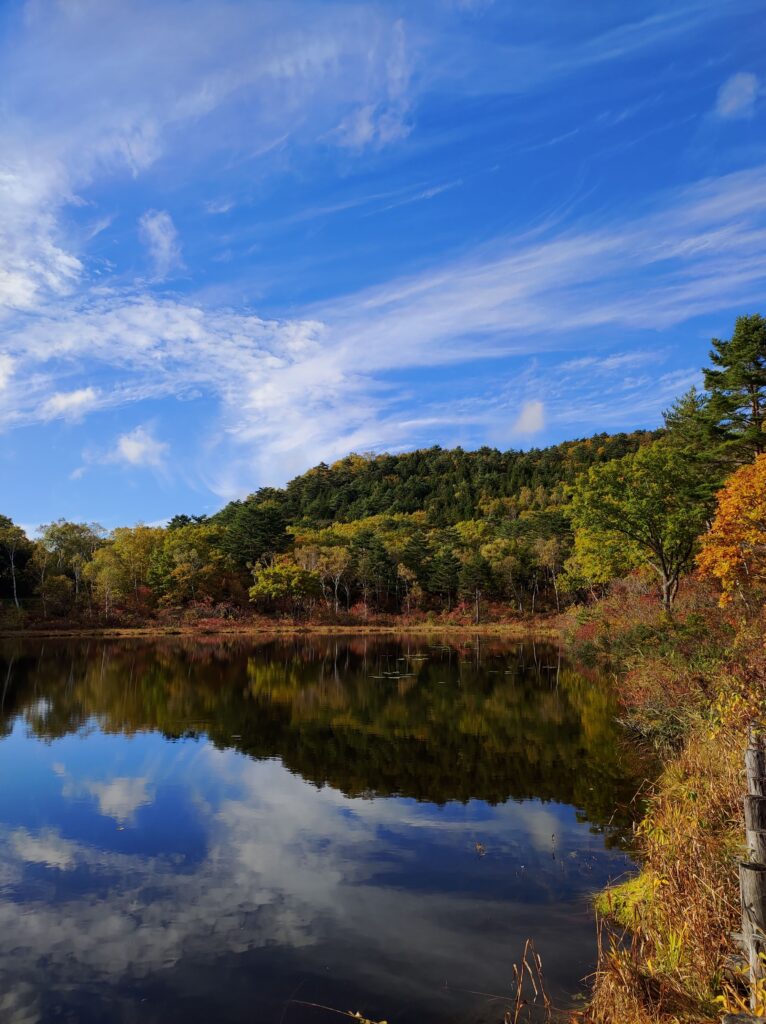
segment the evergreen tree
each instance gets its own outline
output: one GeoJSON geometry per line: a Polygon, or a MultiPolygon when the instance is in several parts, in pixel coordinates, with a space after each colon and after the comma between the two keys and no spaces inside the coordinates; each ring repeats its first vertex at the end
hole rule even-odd
{"type": "Polygon", "coordinates": [[[732,337],[728,340],[713,339],[710,357],[714,367],[703,369],[705,386],[709,395],[708,412],[712,429],[729,458],[738,462],[748,462],[757,454],[766,451],[766,434],[763,429],[766,416],[766,320],[759,314],[737,317],[732,337]]]}
{"type": "Polygon", "coordinates": [[[287,550],[289,544],[284,513],[280,504],[271,500],[260,502],[251,498],[238,504],[228,520],[224,534],[223,547],[226,552],[240,568],[246,568],[287,550]]]}
{"type": "Polygon", "coordinates": [[[351,545],[354,573],[362,594],[366,608],[373,595],[378,608],[386,602],[389,594],[396,584],[396,566],[379,537],[372,530],[366,529],[359,532],[354,538],[351,545]]]}
{"type": "Polygon", "coordinates": [[[173,516],[167,524],[167,530],[172,530],[179,529],[185,526],[194,525],[198,525],[205,522],[208,518],[205,514],[199,515],[190,515],[184,513],[173,516]]]}
{"type": "Polygon", "coordinates": [[[490,587],[492,578],[490,566],[487,560],[479,554],[473,554],[462,566],[459,575],[459,589],[461,594],[471,600],[474,605],[474,621],[476,625],[480,623],[481,598],[490,587]]]}
{"type": "Polygon", "coordinates": [[[421,586],[427,589],[430,573],[432,554],[428,540],[424,532],[419,532],[409,537],[402,550],[401,563],[414,574],[417,581],[421,586]]]}
{"type": "Polygon", "coordinates": [[[693,386],[678,399],[663,414],[668,440],[675,447],[696,456],[705,454],[710,455],[716,443],[712,426],[707,397],[693,386]]]}
{"type": "Polygon", "coordinates": [[[457,591],[461,564],[459,560],[452,549],[448,547],[442,547],[435,555],[432,560],[429,583],[429,591],[441,595],[446,602],[448,610],[451,606],[452,598],[457,591]]]}

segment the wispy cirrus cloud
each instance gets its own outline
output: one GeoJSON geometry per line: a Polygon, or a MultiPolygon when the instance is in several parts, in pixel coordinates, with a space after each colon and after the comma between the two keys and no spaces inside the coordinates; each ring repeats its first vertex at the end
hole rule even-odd
{"type": "Polygon", "coordinates": [[[179,236],[170,214],[166,211],[145,211],[139,221],[139,231],[141,239],[147,249],[152,262],[156,279],[161,280],[165,278],[174,270],[182,267],[181,248],[179,236]]]}
{"type": "MultiPolygon", "coordinates": [[[[129,173],[138,177],[167,152],[168,134],[196,128],[207,118],[205,137],[210,151],[226,147],[231,137],[222,137],[213,115],[248,93],[253,99],[250,130],[241,145],[265,145],[274,138],[274,124],[293,126],[299,139],[330,131],[349,104],[370,111],[368,130],[363,116],[357,134],[368,131],[378,146],[402,137],[409,100],[403,24],[365,7],[340,19],[335,11],[314,8],[308,28],[302,29],[304,5],[297,1],[275,7],[261,3],[234,3],[221,10],[199,0],[127,6],[116,4],[62,4],[33,0],[0,51],[7,80],[14,82],[13,112],[0,127],[0,317],[41,308],[44,303],[69,292],[81,282],[85,265],[61,226],[66,210],[83,202],[78,193],[94,181],[129,173]],[[151,17],[153,46],[146,47],[145,18],[151,17]]],[[[160,279],[179,263],[178,239],[168,213],[151,210],[142,217],[141,229],[160,279]]]]}
{"type": "MultiPolygon", "coordinates": [[[[239,493],[253,479],[276,482],[323,458],[333,458],[352,449],[415,444],[423,435],[413,419],[399,414],[400,385],[390,377],[418,369],[513,356],[522,360],[538,353],[564,353],[565,374],[581,390],[593,374],[592,330],[668,327],[711,312],[757,302],[766,279],[766,167],[704,181],[660,198],[640,217],[561,231],[508,237],[459,260],[306,310],[302,318],[274,320],[226,309],[207,309],[190,301],[122,292],[94,292],[85,302],[60,305],[8,337],[7,347],[17,372],[51,382],[82,364],[106,366],[116,374],[113,387],[99,392],[100,405],[128,404],[193,388],[218,399],[221,420],[214,435],[227,458],[218,451],[200,471],[219,494],[239,493]]],[[[126,463],[160,464],[165,450],[149,433],[126,435],[122,454],[126,463]]],[[[641,355],[609,355],[600,369],[628,378],[633,367],[640,371],[641,355]]],[[[632,401],[657,402],[655,376],[635,373],[632,401]]],[[[19,390],[17,416],[30,422],[36,415],[19,390]]],[[[541,423],[541,413],[535,405],[520,424],[541,423]]],[[[555,412],[543,386],[533,398],[555,412]]],[[[441,407],[423,416],[449,419],[449,412],[441,407]]]]}
{"type": "Polygon", "coordinates": [[[404,24],[401,19],[394,22],[392,27],[391,44],[383,70],[382,97],[378,102],[369,102],[361,105],[345,116],[334,131],[340,144],[352,149],[362,149],[370,145],[380,147],[407,137],[411,129],[408,119],[410,104],[409,88],[411,71],[407,51],[404,24]]]}

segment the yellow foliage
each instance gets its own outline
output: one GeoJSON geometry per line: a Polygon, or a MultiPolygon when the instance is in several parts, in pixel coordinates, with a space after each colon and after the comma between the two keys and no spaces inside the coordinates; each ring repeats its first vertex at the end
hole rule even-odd
{"type": "Polygon", "coordinates": [[[766,454],[760,454],[753,463],[742,467],[733,474],[718,495],[716,513],[711,529],[704,538],[697,564],[704,575],[717,579],[722,587],[721,604],[729,603],[736,592],[743,594],[766,581],[766,454]]]}

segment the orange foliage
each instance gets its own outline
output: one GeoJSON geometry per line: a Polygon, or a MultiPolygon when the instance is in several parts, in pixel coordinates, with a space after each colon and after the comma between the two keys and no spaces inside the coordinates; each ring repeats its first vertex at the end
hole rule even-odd
{"type": "Polygon", "coordinates": [[[703,539],[702,548],[696,563],[704,575],[716,578],[722,586],[721,604],[729,603],[736,592],[743,595],[766,582],[766,454],[760,454],[754,462],[742,467],[731,476],[718,496],[716,513],[711,529],[703,539]]]}

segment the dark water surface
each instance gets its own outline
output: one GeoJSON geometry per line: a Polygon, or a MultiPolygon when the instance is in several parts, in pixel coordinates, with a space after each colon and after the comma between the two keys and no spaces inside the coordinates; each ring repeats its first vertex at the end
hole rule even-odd
{"type": "Polygon", "coordinates": [[[595,960],[595,930],[587,895],[630,866],[621,846],[641,770],[615,725],[612,695],[604,680],[569,663],[551,646],[469,639],[444,645],[411,639],[341,637],[246,643],[214,640],[0,642],[0,1020],[5,1024],[55,1021],[184,1024],[324,1022],[343,1019],[308,1002],[400,1022],[500,1021],[512,986],[512,965],[531,936],[542,956],[549,989],[557,1002],[570,1004],[595,960]]]}

